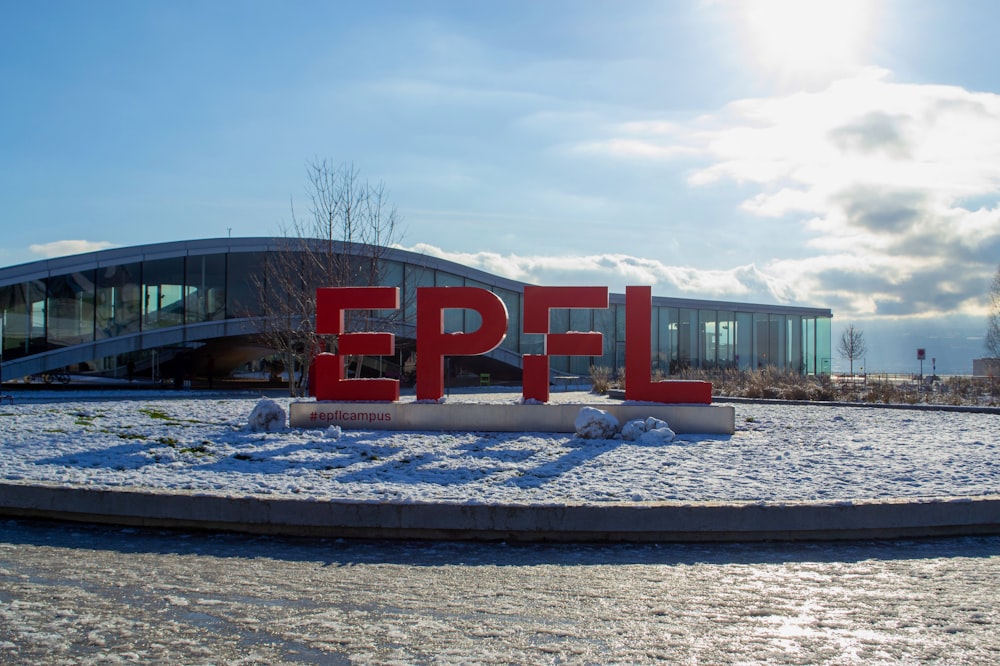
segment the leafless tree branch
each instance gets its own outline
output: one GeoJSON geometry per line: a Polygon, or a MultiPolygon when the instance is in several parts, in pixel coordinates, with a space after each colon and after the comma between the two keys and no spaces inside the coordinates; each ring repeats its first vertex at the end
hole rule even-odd
{"type": "MultiPolygon", "coordinates": [[[[307,168],[307,193],[310,213],[304,218],[297,215],[293,199],[291,203],[291,223],[282,226],[281,247],[268,254],[264,275],[255,277],[254,287],[267,296],[262,303],[263,314],[260,333],[270,347],[280,350],[288,371],[290,395],[302,394],[305,387],[295,379],[297,367],[302,378],[307,377],[312,358],[317,351],[335,350],[336,340],[315,334],[315,290],[319,287],[350,286],[374,286],[382,284],[388,250],[401,239],[398,211],[390,203],[383,183],[372,184],[362,178],[353,163],[334,166],[326,160],[312,162],[307,168]]],[[[386,317],[375,317],[374,312],[352,311],[344,314],[348,330],[369,331],[386,326],[386,317]]],[[[362,358],[354,364],[359,373],[362,358]]]]}

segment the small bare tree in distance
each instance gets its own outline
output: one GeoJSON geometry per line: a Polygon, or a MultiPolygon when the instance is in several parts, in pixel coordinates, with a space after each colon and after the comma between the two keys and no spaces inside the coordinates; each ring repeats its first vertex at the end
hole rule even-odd
{"type": "Polygon", "coordinates": [[[985,345],[987,352],[991,358],[1000,358],[1000,265],[993,279],[990,290],[990,302],[986,335],[985,340],[985,345]]]}
{"type": "MultiPolygon", "coordinates": [[[[306,218],[297,216],[293,203],[291,224],[284,227],[280,248],[267,254],[264,275],[253,277],[258,292],[269,296],[260,303],[263,314],[259,331],[266,343],[281,354],[287,369],[290,395],[304,392],[304,386],[295,384],[296,367],[303,379],[307,377],[312,358],[317,351],[334,350],[337,340],[323,339],[315,333],[315,291],[317,287],[358,286],[380,285],[389,249],[402,238],[398,212],[390,203],[383,183],[374,184],[362,179],[354,164],[333,165],[323,159],[307,166],[307,194],[310,205],[306,218]]],[[[345,325],[351,331],[370,331],[384,322],[372,312],[350,311],[345,313],[345,325]]],[[[354,365],[360,373],[362,359],[357,359],[354,365]]]]}
{"type": "Polygon", "coordinates": [[[862,359],[867,353],[868,349],[864,337],[863,331],[859,329],[852,323],[843,332],[837,349],[842,357],[850,360],[850,375],[854,376],[853,365],[855,360],[862,359]]]}

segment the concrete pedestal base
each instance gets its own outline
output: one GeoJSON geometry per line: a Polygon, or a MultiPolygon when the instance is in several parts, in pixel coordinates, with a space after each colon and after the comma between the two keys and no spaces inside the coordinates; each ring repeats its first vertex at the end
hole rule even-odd
{"type": "Polygon", "coordinates": [[[589,406],[607,411],[622,423],[651,416],[663,420],[678,434],[717,434],[730,435],[735,432],[735,408],[727,405],[631,404],[488,404],[466,403],[427,403],[295,402],[290,405],[289,425],[298,428],[339,426],[344,428],[390,430],[508,432],[575,432],[574,422],[582,407],[589,406]]]}

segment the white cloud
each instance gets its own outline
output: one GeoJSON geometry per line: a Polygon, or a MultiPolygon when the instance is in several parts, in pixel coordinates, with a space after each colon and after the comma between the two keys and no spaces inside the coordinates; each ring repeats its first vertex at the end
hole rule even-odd
{"type": "Polygon", "coordinates": [[[41,244],[34,244],[29,246],[29,251],[33,254],[45,258],[51,258],[91,252],[114,247],[115,245],[106,241],[68,240],[62,240],[41,244]]]}
{"type": "MultiPolygon", "coordinates": [[[[805,302],[840,308],[845,316],[878,314],[973,313],[982,310],[986,282],[1000,255],[1000,95],[950,86],[897,83],[885,69],[869,68],[854,76],[835,81],[824,89],[768,98],[740,100],[686,123],[648,121],[616,124],[617,135],[582,147],[590,153],[602,149],[609,158],[666,156],[697,151],[708,164],[689,173],[688,181],[693,187],[730,182],[749,192],[740,209],[761,218],[761,232],[769,231],[765,217],[799,224],[809,235],[807,255],[797,260],[767,262],[762,272],[778,283],[767,290],[805,302]]],[[[700,278],[712,284],[712,275],[699,272],[700,278]]]]}
{"type": "Polygon", "coordinates": [[[793,303],[797,296],[792,284],[776,273],[761,270],[753,265],[740,266],[729,270],[704,270],[688,267],[668,266],[657,260],[622,254],[598,254],[570,256],[520,255],[485,252],[467,253],[449,252],[428,244],[419,244],[405,249],[528,283],[550,285],[607,285],[613,292],[622,293],[627,285],[651,285],[656,295],[754,302],[793,303]]]}

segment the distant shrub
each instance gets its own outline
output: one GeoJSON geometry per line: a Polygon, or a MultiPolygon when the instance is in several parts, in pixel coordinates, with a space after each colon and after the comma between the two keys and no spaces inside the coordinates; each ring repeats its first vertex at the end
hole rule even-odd
{"type": "MultiPolygon", "coordinates": [[[[975,405],[996,406],[1000,401],[1000,377],[951,377],[946,380],[926,383],[908,375],[875,375],[839,378],[828,375],[806,375],[770,366],[754,369],[740,370],[733,368],[700,369],[679,365],[674,373],[667,375],[657,369],[651,372],[652,380],[671,379],[687,379],[709,381],[713,386],[713,395],[717,396],[804,401],[824,401],[865,402],[875,404],[914,404],[923,403],[953,405],[975,405]]],[[[607,367],[595,366],[589,370],[595,393],[605,393],[610,389],[624,387],[625,374],[621,368],[616,373],[607,367]]]]}
{"type": "Polygon", "coordinates": [[[609,389],[613,388],[614,373],[611,369],[605,366],[590,366],[590,376],[593,386],[592,391],[597,394],[603,394],[607,393],[609,389]]]}

